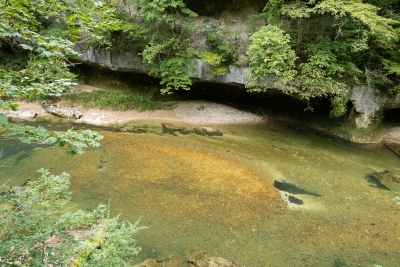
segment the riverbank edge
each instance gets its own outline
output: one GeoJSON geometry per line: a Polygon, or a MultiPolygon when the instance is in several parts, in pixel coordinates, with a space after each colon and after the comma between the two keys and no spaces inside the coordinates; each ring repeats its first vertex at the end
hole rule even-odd
{"type": "MultiPolygon", "coordinates": [[[[134,110],[124,111],[103,110],[95,108],[87,109],[73,106],[69,106],[69,103],[62,103],[60,107],[66,109],[66,115],[62,115],[74,123],[108,127],[111,126],[118,126],[122,127],[125,124],[136,121],[153,121],[160,124],[167,123],[198,127],[203,126],[246,125],[251,125],[264,124],[270,122],[281,123],[302,128],[313,133],[335,141],[352,145],[361,145],[384,144],[396,153],[400,155],[400,126],[397,126],[382,130],[379,137],[372,141],[370,137],[364,138],[356,137],[347,133],[339,133],[325,127],[315,127],[297,122],[282,121],[264,117],[238,110],[228,106],[212,102],[201,100],[196,100],[192,101],[173,101],[169,104],[170,108],[151,111],[139,112],[134,110]],[[72,114],[68,116],[69,109],[78,109],[82,112],[76,119],[72,114]]],[[[55,120],[58,116],[48,113],[39,102],[30,102],[20,101],[18,111],[3,111],[12,121],[19,122],[25,122],[41,120],[55,120]]],[[[96,87],[85,85],[78,85],[74,93],[90,92],[96,90],[102,90],[96,87]]]]}

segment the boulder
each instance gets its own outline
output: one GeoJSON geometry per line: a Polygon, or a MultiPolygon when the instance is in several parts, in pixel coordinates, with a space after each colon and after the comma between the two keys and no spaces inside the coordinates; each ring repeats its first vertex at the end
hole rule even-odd
{"type": "Polygon", "coordinates": [[[400,192],[400,176],[394,174],[386,170],[386,171],[378,173],[376,173],[370,174],[388,189],[392,191],[399,192],[400,192]]]}
{"type": "Polygon", "coordinates": [[[20,110],[15,111],[9,110],[1,112],[11,118],[18,119],[31,119],[35,118],[38,114],[36,112],[20,110]]]}
{"type": "Polygon", "coordinates": [[[133,267],[157,267],[159,266],[156,261],[155,259],[148,259],[146,260],[142,263],[136,265],[133,267]]]}
{"type": "Polygon", "coordinates": [[[60,117],[71,118],[80,119],[83,115],[82,111],[80,108],[74,107],[67,107],[69,106],[63,107],[58,107],[58,105],[56,102],[44,101],[39,102],[46,112],[60,117]]]}
{"type": "Polygon", "coordinates": [[[400,156],[400,127],[394,127],[391,129],[383,136],[382,143],[393,151],[400,156]]]}
{"type": "Polygon", "coordinates": [[[353,105],[350,115],[350,119],[354,124],[358,128],[369,129],[378,111],[380,111],[389,100],[387,96],[383,94],[377,94],[373,88],[367,85],[355,85],[352,89],[349,98],[353,105]]]}
{"type": "Polygon", "coordinates": [[[163,260],[148,259],[141,263],[134,266],[135,267],[182,267],[182,261],[179,257],[175,256],[173,256],[163,260]]]}
{"type": "Polygon", "coordinates": [[[193,129],[195,134],[202,135],[202,136],[206,135],[206,132],[203,127],[197,127],[193,129]]]}
{"type": "Polygon", "coordinates": [[[246,266],[239,262],[235,260],[226,259],[221,257],[217,257],[208,255],[204,250],[193,250],[186,253],[187,260],[189,261],[192,267],[246,267],[246,266]]]}
{"type": "Polygon", "coordinates": [[[209,127],[197,127],[193,129],[195,133],[199,135],[216,136],[222,136],[223,134],[220,130],[209,127]]]}
{"type": "Polygon", "coordinates": [[[163,123],[162,125],[162,129],[163,133],[168,133],[173,134],[177,132],[181,131],[182,127],[180,127],[176,125],[168,123],[163,123]]]}
{"type": "Polygon", "coordinates": [[[206,135],[211,136],[222,136],[223,134],[220,130],[211,128],[212,127],[203,127],[203,129],[206,135]]]}
{"type": "Polygon", "coordinates": [[[163,123],[162,126],[162,132],[168,134],[176,135],[178,133],[185,134],[189,134],[193,132],[193,130],[188,128],[185,126],[168,123],[163,123]]]}

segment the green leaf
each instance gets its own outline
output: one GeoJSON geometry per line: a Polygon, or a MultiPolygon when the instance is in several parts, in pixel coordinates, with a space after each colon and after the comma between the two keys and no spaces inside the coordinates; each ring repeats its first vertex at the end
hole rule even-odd
{"type": "Polygon", "coordinates": [[[29,45],[25,44],[20,44],[21,47],[27,50],[33,51],[33,47],[29,45]]]}
{"type": "Polygon", "coordinates": [[[31,140],[25,137],[20,137],[19,140],[23,143],[30,144],[31,142],[31,140]]]}
{"type": "Polygon", "coordinates": [[[4,128],[8,128],[9,126],[8,122],[8,118],[5,114],[1,113],[0,114],[0,125],[4,128]]]}

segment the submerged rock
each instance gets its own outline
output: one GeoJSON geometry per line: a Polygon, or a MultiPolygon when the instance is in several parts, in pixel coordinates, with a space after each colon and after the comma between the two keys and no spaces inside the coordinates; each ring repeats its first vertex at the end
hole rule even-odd
{"type": "Polygon", "coordinates": [[[386,170],[386,171],[378,173],[372,173],[371,176],[375,178],[381,184],[388,189],[392,191],[400,192],[400,177],[397,175],[395,175],[386,170]]]}
{"type": "Polygon", "coordinates": [[[220,130],[211,128],[212,127],[197,127],[193,129],[195,133],[199,135],[216,136],[222,136],[223,134],[220,130]]]}
{"type": "Polygon", "coordinates": [[[206,135],[211,136],[222,136],[223,134],[220,130],[211,128],[212,127],[203,127],[203,131],[204,130],[206,135]]]}
{"type": "Polygon", "coordinates": [[[181,131],[182,127],[172,124],[168,123],[163,123],[162,125],[163,133],[174,133],[178,131],[181,131]]]}
{"type": "Polygon", "coordinates": [[[155,267],[160,266],[156,263],[158,262],[154,259],[148,259],[146,260],[142,263],[136,265],[133,267],[155,267]]]}
{"type": "Polygon", "coordinates": [[[162,126],[162,132],[165,134],[169,134],[176,135],[177,133],[184,134],[188,134],[193,133],[204,136],[204,135],[211,136],[222,136],[223,134],[220,130],[209,127],[196,127],[192,129],[188,127],[181,125],[174,124],[168,123],[163,123],[162,126]]]}
{"type": "Polygon", "coordinates": [[[184,134],[188,134],[193,133],[193,130],[188,128],[188,127],[182,125],[178,125],[169,123],[163,123],[162,126],[162,132],[165,134],[170,134],[175,135],[178,133],[184,134]]]}
{"type": "Polygon", "coordinates": [[[172,256],[168,258],[160,260],[161,259],[148,259],[141,263],[134,266],[135,267],[246,267],[246,266],[235,260],[226,259],[221,257],[217,257],[208,255],[204,250],[191,250],[186,253],[186,261],[181,261],[183,260],[176,256],[172,256]]]}
{"type": "Polygon", "coordinates": [[[212,256],[208,255],[204,250],[193,250],[186,253],[186,257],[188,261],[192,267],[246,267],[245,265],[241,263],[236,260],[224,259],[226,258],[212,256]]]}
{"type": "Polygon", "coordinates": [[[182,264],[182,260],[178,257],[177,256],[173,256],[166,259],[160,260],[152,259],[148,259],[141,263],[134,266],[135,267],[185,267],[189,265],[185,264],[182,264]]]}
{"type": "Polygon", "coordinates": [[[202,135],[202,136],[206,135],[206,134],[205,130],[201,127],[198,127],[194,128],[194,133],[198,135],[202,135]]]}

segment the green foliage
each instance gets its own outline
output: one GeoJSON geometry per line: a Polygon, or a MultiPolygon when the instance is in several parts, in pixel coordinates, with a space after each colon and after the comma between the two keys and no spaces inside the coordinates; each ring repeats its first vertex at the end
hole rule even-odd
{"type": "Polygon", "coordinates": [[[321,14],[328,13],[336,17],[343,17],[347,16],[353,20],[357,21],[368,27],[369,33],[377,36],[382,43],[398,40],[398,35],[394,30],[392,26],[398,24],[398,22],[392,19],[387,18],[377,15],[379,8],[373,5],[364,3],[360,0],[351,0],[353,1],[345,0],[324,0],[315,6],[314,12],[321,14]]]}
{"type": "Polygon", "coordinates": [[[83,154],[83,148],[90,146],[95,147],[99,147],[99,142],[103,137],[97,133],[90,130],[85,130],[79,133],[70,129],[64,132],[53,131],[55,132],[49,133],[46,129],[41,126],[37,127],[27,126],[14,126],[9,129],[8,136],[14,139],[17,137],[19,141],[23,142],[28,144],[33,142],[37,143],[53,145],[59,147],[68,147],[67,153],[72,156],[78,154],[83,154]]]}
{"type": "Polygon", "coordinates": [[[204,52],[198,55],[204,61],[214,67],[211,73],[215,75],[224,75],[229,69],[229,65],[236,60],[235,51],[235,41],[232,37],[232,32],[227,32],[224,37],[221,32],[213,31],[207,28],[205,31],[207,41],[211,47],[211,52],[204,52]],[[228,40],[229,41],[224,41],[224,38],[228,40]]]}
{"type": "MultiPolygon", "coordinates": [[[[55,1],[51,0],[42,0],[34,1],[22,0],[16,1],[0,0],[0,43],[6,52],[5,60],[0,67],[0,95],[2,99],[0,103],[2,108],[15,110],[18,106],[12,103],[13,98],[29,98],[34,99],[48,97],[59,96],[64,92],[72,91],[75,77],[68,68],[70,64],[68,58],[80,56],[74,49],[78,41],[93,44],[109,45],[103,37],[107,32],[121,30],[120,21],[115,18],[115,9],[102,0],[55,1]]],[[[64,133],[58,132],[50,134],[42,128],[28,127],[13,127],[7,130],[13,136],[17,135],[22,142],[39,142],[56,145],[62,147],[67,146],[70,155],[82,153],[82,148],[89,146],[97,146],[101,136],[89,131],[78,133],[71,130],[64,133]]],[[[2,113],[2,133],[8,127],[2,113]]]]}
{"type": "Polygon", "coordinates": [[[300,64],[301,72],[299,76],[299,80],[302,92],[301,93],[302,97],[307,99],[311,97],[334,95],[340,95],[344,93],[347,88],[343,75],[345,71],[345,67],[338,63],[337,56],[334,47],[330,46],[330,42],[321,40],[319,43],[308,45],[306,51],[308,55],[308,61],[300,64]]]}
{"type": "Polygon", "coordinates": [[[211,45],[212,51],[213,51],[221,57],[221,63],[229,64],[235,61],[236,60],[235,51],[235,46],[236,42],[234,34],[231,32],[226,32],[224,33],[216,31],[206,30],[206,37],[207,42],[211,45]],[[228,39],[225,42],[224,39],[228,39]]]}
{"type": "Polygon", "coordinates": [[[165,87],[161,91],[162,94],[171,94],[173,90],[177,90],[181,89],[185,90],[189,90],[192,83],[188,75],[188,72],[195,73],[194,63],[188,57],[192,56],[194,53],[177,52],[175,56],[176,57],[165,59],[162,61],[161,65],[154,67],[151,72],[153,74],[157,74],[161,73],[162,81],[159,83],[165,87]]]}
{"type": "Polygon", "coordinates": [[[203,52],[199,54],[199,57],[204,61],[212,66],[219,66],[222,62],[222,57],[219,55],[215,53],[209,52],[203,52]]]}
{"type": "Polygon", "coordinates": [[[274,74],[276,77],[274,85],[281,88],[285,91],[292,91],[294,88],[294,78],[296,74],[295,65],[296,56],[289,44],[290,40],[290,36],[286,34],[276,26],[272,25],[264,26],[250,37],[250,45],[247,53],[249,62],[250,70],[246,87],[250,88],[255,87],[266,89],[265,81],[268,75],[274,74]]]}
{"type": "Polygon", "coordinates": [[[195,28],[188,22],[187,18],[196,16],[198,15],[186,7],[182,0],[161,0],[157,1],[143,0],[133,0],[134,7],[138,9],[138,14],[142,22],[141,27],[141,35],[146,46],[141,53],[144,62],[151,66],[150,75],[161,76],[162,79],[161,84],[165,86],[160,92],[169,94],[174,90],[184,89],[189,90],[192,83],[187,74],[195,71],[194,64],[190,58],[194,56],[196,52],[189,40],[189,35],[195,28]]]}
{"type": "Polygon", "coordinates": [[[129,266],[127,259],[129,257],[136,256],[141,251],[141,247],[137,246],[135,239],[133,239],[133,235],[139,231],[148,227],[138,227],[139,220],[133,224],[128,221],[119,222],[119,216],[111,218],[109,213],[101,212],[99,218],[101,222],[92,226],[92,232],[91,236],[79,244],[76,250],[81,251],[75,265],[80,267],[89,266],[103,267],[116,266],[129,266]]]}
{"type": "Polygon", "coordinates": [[[337,118],[342,116],[346,113],[347,109],[347,100],[346,98],[339,95],[335,95],[331,100],[331,108],[330,115],[328,115],[332,118],[337,118]]]}
{"type": "Polygon", "coordinates": [[[114,90],[98,90],[90,93],[72,94],[63,96],[63,98],[86,108],[92,108],[109,109],[123,111],[135,109],[139,111],[155,110],[161,108],[161,104],[151,99],[151,97],[147,95],[136,93],[130,91],[114,90]]]}
{"type": "MultiPolygon", "coordinates": [[[[342,99],[346,96],[350,87],[355,83],[367,83],[378,91],[389,92],[393,95],[400,93],[397,86],[400,82],[400,58],[398,50],[400,14],[395,9],[398,1],[392,0],[379,1],[371,0],[366,1],[358,0],[299,0],[293,1],[273,0],[268,2],[263,12],[257,17],[266,18],[271,28],[275,27],[281,31],[283,36],[290,34],[288,46],[295,48],[296,66],[297,74],[295,88],[303,98],[308,99],[315,97],[327,97],[331,99],[332,110],[331,116],[336,117],[345,112],[345,105],[342,99]]],[[[258,86],[264,82],[268,71],[273,74],[282,73],[294,67],[290,60],[291,68],[276,70],[275,65],[282,66],[284,61],[279,58],[283,53],[287,54],[288,49],[280,51],[270,51],[276,57],[268,68],[262,60],[261,41],[253,39],[248,51],[250,67],[250,80],[248,84],[250,88],[258,86]],[[257,51],[261,52],[256,61],[251,55],[255,55],[257,51]]],[[[285,85],[291,76],[279,74],[287,78],[283,81],[285,85]]],[[[271,31],[264,30],[264,36],[271,35],[271,31]]],[[[260,31],[256,32],[253,36],[261,35],[260,31]]],[[[265,39],[275,39],[269,36],[265,39]]]]}
{"type": "MultiPolygon", "coordinates": [[[[152,29],[152,27],[161,28],[165,28],[165,26],[178,26],[176,21],[180,18],[191,17],[197,17],[197,14],[186,7],[182,0],[160,0],[156,1],[146,0],[134,0],[133,2],[134,6],[138,8],[138,12],[143,20],[143,30],[150,32],[152,29]],[[163,22],[159,25],[154,25],[155,22],[163,22]]],[[[179,23],[185,23],[183,21],[179,23]]]]}
{"type": "Polygon", "coordinates": [[[2,113],[0,113],[0,124],[2,128],[8,128],[9,126],[8,121],[8,117],[2,113]]]}
{"type": "Polygon", "coordinates": [[[269,0],[267,4],[264,9],[264,11],[268,11],[266,12],[266,16],[260,16],[264,18],[266,17],[269,24],[278,24],[279,22],[281,12],[281,8],[284,2],[284,0],[269,0]]]}
{"type": "Polygon", "coordinates": [[[89,212],[80,210],[72,213],[63,211],[63,209],[68,202],[70,194],[68,190],[70,185],[69,174],[53,175],[46,170],[40,169],[41,177],[36,181],[30,182],[24,187],[7,187],[4,183],[0,188],[0,233],[0,266],[68,266],[118,266],[127,266],[126,257],[137,255],[141,248],[136,245],[133,235],[146,227],[138,227],[138,222],[131,224],[127,222],[118,222],[118,217],[110,218],[106,205],[100,205],[96,210],[89,212]],[[84,230],[89,234],[73,236],[76,230],[84,230]]]}
{"type": "Polygon", "coordinates": [[[71,81],[74,77],[68,69],[68,57],[79,56],[74,50],[75,43],[70,40],[78,41],[83,35],[87,41],[103,43],[103,36],[105,32],[120,29],[119,22],[113,14],[114,9],[99,0],[86,1],[80,0],[75,2],[46,0],[32,1],[23,0],[19,1],[12,1],[0,0],[1,9],[0,14],[0,42],[12,49],[14,57],[21,59],[21,70],[7,64],[0,67],[0,85],[2,89],[0,95],[14,98],[20,96],[34,96],[39,94],[50,95],[58,95],[62,92],[73,90],[71,81]],[[47,25],[60,25],[66,31],[54,35],[47,25]]]}
{"type": "Polygon", "coordinates": [[[121,7],[117,6],[116,11],[116,17],[120,22],[120,29],[111,31],[107,33],[104,37],[107,41],[106,42],[111,45],[110,50],[121,53],[128,51],[138,53],[142,44],[140,43],[141,38],[141,34],[140,27],[135,20],[126,10],[121,7]]]}

